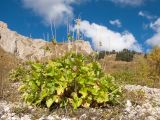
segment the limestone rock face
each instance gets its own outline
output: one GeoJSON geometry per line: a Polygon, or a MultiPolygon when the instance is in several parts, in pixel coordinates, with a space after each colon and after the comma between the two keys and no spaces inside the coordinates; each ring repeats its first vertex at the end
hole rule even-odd
{"type": "Polygon", "coordinates": [[[0,22],[0,28],[2,28],[6,29],[8,27],[7,24],[1,21],[0,22]]]}
{"type": "Polygon", "coordinates": [[[11,53],[24,60],[39,60],[43,58],[49,58],[57,56],[62,55],[67,52],[73,50],[78,52],[82,52],[85,54],[91,54],[93,51],[89,43],[89,42],[84,41],[80,40],[75,42],[69,43],[65,43],[53,44],[50,42],[46,42],[45,40],[39,39],[32,39],[21,35],[9,29],[8,28],[6,23],[0,21],[0,47],[5,51],[11,53]]]}

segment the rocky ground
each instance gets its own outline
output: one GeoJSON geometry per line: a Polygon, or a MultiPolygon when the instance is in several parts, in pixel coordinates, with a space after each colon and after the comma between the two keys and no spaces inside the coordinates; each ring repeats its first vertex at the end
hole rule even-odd
{"type": "Polygon", "coordinates": [[[125,120],[129,119],[138,120],[159,120],[160,118],[160,89],[144,87],[143,86],[127,85],[126,85],[125,88],[126,89],[129,91],[135,91],[133,92],[139,91],[140,93],[140,91],[144,93],[144,97],[145,97],[144,99],[140,99],[139,102],[140,103],[142,104],[134,104],[129,100],[127,100],[123,114],[121,117],[121,118],[125,120]]]}
{"type": "Polygon", "coordinates": [[[128,95],[121,104],[115,107],[102,108],[98,109],[93,108],[87,109],[83,109],[81,108],[77,110],[65,109],[57,109],[50,111],[44,108],[40,108],[26,105],[25,103],[18,101],[20,102],[14,102],[0,101],[0,119],[5,120],[32,120],[36,119],[41,120],[89,120],[159,120],[160,118],[160,89],[151,88],[140,86],[131,85],[127,85],[123,87],[127,93],[126,95],[128,95]]]}

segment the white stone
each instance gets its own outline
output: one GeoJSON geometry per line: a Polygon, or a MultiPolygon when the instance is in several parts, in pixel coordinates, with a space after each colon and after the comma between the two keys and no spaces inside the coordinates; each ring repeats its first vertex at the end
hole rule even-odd
{"type": "Polygon", "coordinates": [[[5,112],[10,112],[10,107],[9,106],[5,106],[4,109],[5,112]]]}
{"type": "Polygon", "coordinates": [[[128,112],[132,111],[131,110],[132,104],[129,99],[128,101],[127,99],[125,111],[128,112]]]}
{"type": "Polygon", "coordinates": [[[21,120],[31,120],[31,115],[23,115],[25,116],[21,117],[21,120]]]}
{"type": "Polygon", "coordinates": [[[60,117],[56,115],[49,115],[47,118],[47,120],[53,120],[60,119],[60,117]]]}
{"type": "Polygon", "coordinates": [[[146,120],[158,120],[153,117],[153,116],[149,116],[144,119],[146,120]]]}
{"type": "Polygon", "coordinates": [[[80,120],[83,120],[87,118],[87,116],[88,115],[84,114],[80,116],[80,120]]]}

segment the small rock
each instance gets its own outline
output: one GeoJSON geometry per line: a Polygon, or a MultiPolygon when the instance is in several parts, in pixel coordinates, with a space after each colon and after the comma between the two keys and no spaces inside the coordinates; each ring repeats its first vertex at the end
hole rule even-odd
{"type": "Polygon", "coordinates": [[[80,116],[80,120],[83,120],[87,118],[87,116],[88,115],[84,114],[80,116]]]}
{"type": "Polygon", "coordinates": [[[5,106],[4,109],[5,112],[10,112],[10,107],[9,106],[5,106]]]}
{"type": "Polygon", "coordinates": [[[25,116],[21,117],[21,120],[31,120],[31,115],[23,115],[25,116]]]}
{"type": "Polygon", "coordinates": [[[145,118],[145,120],[158,120],[156,119],[152,116],[147,116],[149,117],[145,118]]]}
{"type": "Polygon", "coordinates": [[[128,112],[130,112],[132,105],[133,104],[129,101],[131,100],[127,100],[125,111],[128,112]]]}

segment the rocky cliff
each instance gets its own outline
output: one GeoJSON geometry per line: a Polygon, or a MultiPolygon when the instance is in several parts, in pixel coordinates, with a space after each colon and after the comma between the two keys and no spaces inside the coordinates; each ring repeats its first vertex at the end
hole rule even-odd
{"type": "Polygon", "coordinates": [[[45,40],[39,39],[32,39],[21,35],[9,29],[8,28],[7,24],[1,21],[0,22],[0,47],[5,51],[13,54],[19,58],[23,59],[24,60],[33,60],[37,59],[39,60],[43,58],[52,58],[57,56],[62,55],[67,52],[73,50],[78,52],[82,52],[85,54],[89,54],[93,52],[93,51],[89,43],[90,42],[83,41],[78,40],[78,41],[71,43],[65,43],[53,44],[50,42],[46,42],[45,40]]]}

